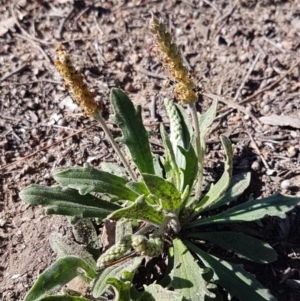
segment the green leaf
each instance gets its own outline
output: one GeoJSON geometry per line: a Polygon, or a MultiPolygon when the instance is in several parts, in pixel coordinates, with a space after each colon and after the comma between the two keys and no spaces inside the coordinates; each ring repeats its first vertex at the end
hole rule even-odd
{"type": "Polygon", "coordinates": [[[284,218],[287,212],[293,209],[300,201],[300,197],[295,197],[281,194],[277,193],[272,196],[265,198],[257,200],[251,200],[244,203],[231,208],[216,215],[189,223],[184,227],[188,228],[203,225],[214,223],[213,224],[244,222],[258,220],[269,216],[277,216],[281,218],[284,218]]]}
{"type": "Polygon", "coordinates": [[[85,246],[85,249],[91,254],[92,254],[95,259],[99,257],[100,255],[100,247],[98,235],[94,225],[91,219],[81,219],[74,224],[72,224],[72,231],[74,235],[75,241],[85,246]]]}
{"type": "Polygon", "coordinates": [[[126,185],[126,187],[130,189],[139,195],[144,195],[146,196],[150,193],[149,192],[144,182],[128,182],[126,185]]]}
{"type": "Polygon", "coordinates": [[[100,165],[100,170],[104,171],[117,176],[126,178],[127,177],[126,170],[125,168],[121,166],[116,164],[117,163],[107,162],[101,162],[100,165]]]}
{"type": "Polygon", "coordinates": [[[239,257],[259,263],[269,263],[277,260],[277,254],[273,248],[267,243],[258,239],[248,236],[244,234],[230,231],[221,231],[219,232],[208,232],[196,233],[192,232],[188,234],[188,237],[201,239],[209,241],[222,248],[235,252],[239,257]]]}
{"type": "Polygon", "coordinates": [[[112,285],[113,288],[115,293],[115,300],[118,301],[128,301],[132,300],[130,296],[130,291],[131,285],[132,285],[130,281],[122,281],[115,278],[108,278],[107,281],[108,284],[112,285]]]}
{"type": "Polygon", "coordinates": [[[276,301],[277,299],[271,295],[269,291],[262,286],[256,279],[255,276],[247,272],[242,268],[238,265],[227,262],[211,255],[205,252],[188,241],[184,241],[189,249],[193,251],[200,259],[207,266],[213,269],[215,274],[214,278],[216,282],[227,290],[232,296],[236,296],[240,301],[276,301]]]}
{"type": "Polygon", "coordinates": [[[166,174],[166,178],[169,180],[179,189],[180,184],[179,171],[175,158],[171,142],[167,133],[162,123],[160,126],[160,131],[162,139],[162,141],[164,145],[165,153],[165,157],[163,162],[164,170],[166,174]]]}
{"type": "Polygon", "coordinates": [[[65,186],[78,190],[81,195],[84,195],[92,192],[109,194],[117,196],[121,200],[128,200],[133,201],[136,199],[137,195],[132,191],[125,186],[128,180],[122,177],[117,176],[107,172],[98,170],[93,168],[88,164],[84,164],[84,167],[71,167],[64,170],[56,170],[54,173],[54,178],[60,185],[65,186]]]}
{"type": "Polygon", "coordinates": [[[20,196],[22,200],[34,206],[41,205],[46,208],[47,214],[58,214],[70,216],[74,216],[83,218],[94,217],[101,219],[105,218],[111,212],[120,208],[120,206],[100,199],[90,194],[84,195],[80,195],[77,190],[69,189],[63,189],[59,186],[49,187],[34,184],[27,187],[20,192],[20,196]]]}
{"type": "Polygon", "coordinates": [[[127,218],[143,220],[148,222],[157,226],[160,226],[163,222],[165,220],[166,216],[162,211],[155,208],[146,201],[144,195],[142,195],[137,198],[136,202],[129,206],[125,208],[120,209],[112,213],[109,217],[111,219],[117,220],[123,218],[127,218]]]}
{"type": "Polygon", "coordinates": [[[206,147],[206,137],[213,122],[215,118],[217,110],[218,101],[216,100],[215,99],[210,107],[204,114],[200,115],[199,113],[197,114],[199,122],[200,132],[201,153],[201,158],[200,162],[204,162],[203,161],[205,155],[206,147]]]}
{"type": "Polygon", "coordinates": [[[121,278],[125,269],[128,272],[132,272],[134,273],[141,264],[144,257],[142,256],[138,256],[140,257],[130,258],[122,262],[108,267],[103,270],[98,276],[94,282],[92,290],[93,297],[97,298],[104,294],[110,286],[111,285],[106,282],[110,278],[122,279],[121,278]]]}
{"type": "Polygon", "coordinates": [[[219,180],[215,185],[212,184],[209,191],[197,205],[194,212],[193,216],[195,216],[201,212],[202,208],[208,207],[208,206],[213,204],[222,196],[223,196],[230,184],[232,172],[232,160],[233,152],[230,140],[225,136],[221,134],[221,141],[225,151],[226,155],[225,169],[223,174],[219,180]]]}
{"type": "Polygon", "coordinates": [[[231,202],[236,200],[248,187],[250,183],[251,177],[251,173],[249,172],[247,173],[241,173],[233,176],[230,185],[224,195],[217,200],[214,204],[204,209],[203,211],[207,211],[208,210],[217,208],[224,205],[228,205],[231,202]]]}
{"type": "Polygon", "coordinates": [[[172,286],[174,289],[174,291],[179,293],[183,296],[185,301],[189,300],[192,301],[204,301],[205,296],[206,292],[206,281],[202,278],[203,270],[199,266],[194,258],[186,247],[178,237],[173,240],[174,250],[174,267],[172,273],[173,280],[172,281],[172,286]]]}
{"type": "Polygon", "coordinates": [[[97,268],[96,262],[92,255],[86,250],[84,246],[77,243],[72,239],[72,240],[58,233],[52,233],[49,240],[50,244],[50,245],[53,250],[59,257],[74,256],[81,258],[93,268],[96,270],[97,268]]]}
{"type": "Polygon", "coordinates": [[[173,184],[164,179],[159,177],[155,175],[146,174],[142,174],[145,183],[151,195],[152,194],[156,198],[161,205],[163,209],[170,212],[174,212],[180,207],[181,203],[181,197],[180,193],[173,184]]]}
{"type": "Polygon", "coordinates": [[[180,293],[168,290],[169,289],[164,288],[160,285],[154,283],[148,286],[143,285],[145,290],[137,301],[171,301],[169,300],[175,301],[179,301],[183,300],[183,296],[180,293]]]}
{"type": "Polygon", "coordinates": [[[70,281],[74,278],[83,273],[79,270],[84,270],[86,277],[92,279],[96,277],[96,273],[85,261],[80,258],[73,256],[69,256],[60,258],[41,274],[39,276],[37,280],[28,293],[23,301],[35,301],[39,300],[47,294],[58,289],[62,286],[70,281]]]}
{"type": "Polygon", "coordinates": [[[156,175],[163,178],[164,173],[161,163],[161,159],[159,155],[157,154],[153,154],[153,162],[154,166],[155,174],[156,175]]]}
{"type": "Polygon", "coordinates": [[[142,122],[141,107],[139,106],[135,109],[132,102],[122,90],[116,88],[112,88],[110,96],[111,100],[114,109],[115,115],[110,118],[119,126],[121,130],[123,135],[122,140],[126,145],[131,155],[131,158],[141,173],[145,173],[154,174],[153,160],[148,139],[148,134],[142,122]]]}
{"type": "Polygon", "coordinates": [[[61,295],[59,296],[48,296],[38,300],[42,301],[89,301],[91,300],[83,297],[77,296],[61,295]]]}
{"type": "Polygon", "coordinates": [[[192,145],[191,144],[188,150],[187,150],[179,146],[179,150],[180,150],[185,159],[184,166],[180,169],[181,177],[180,175],[181,181],[180,190],[182,194],[188,185],[190,188],[189,194],[185,197],[189,196],[191,189],[191,187],[193,187],[194,182],[198,173],[198,160],[194,149],[192,145]]]}
{"type": "MultiPolygon", "coordinates": [[[[170,140],[172,147],[174,156],[179,170],[185,170],[186,166],[186,159],[179,147],[181,147],[186,150],[190,149],[191,133],[192,131],[191,124],[184,110],[180,110],[180,106],[177,106],[171,101],[165,98],[164,103],[169,116],[170,124],[170,140]]],[[[184,186],[182,189],[184,190],[184,186]]]]}

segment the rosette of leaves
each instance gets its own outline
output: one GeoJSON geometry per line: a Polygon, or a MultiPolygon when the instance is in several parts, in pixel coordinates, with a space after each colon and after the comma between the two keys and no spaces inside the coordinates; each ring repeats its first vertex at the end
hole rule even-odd
{"type": "Polygon", "coordinates": [[[50,187],[32,185],[22,190],[20,195],[23,200],[33,205],[41,205],[45,207],[48,214],[61,214],[69,217],[74,226],[81,222],[79,244],[70,248],[59,235],[55,235],[50,244],[60,257],[56,262],[41,274],[27,295],[24,301],[43,300],[84,300],[96,298],[109,297],[114,300],[213,300],[224,300],[218,289],[218,285],[224,288],[231,296],[235,296],[242,301],[250,301],[277,300],[254,277],[239,265],[223,260],[205,250],[200,243],[205,241],[234,252],[240,257],[256,263],[265,264],[276,260],[277,254],[268,243],[242,233],[231,231],[207,231],[216,225],[257,221],[268,216],[277,216],[281,218],[299,202],[299,198],[278,194],[258,200],[251,199],[241,204],[234,203],[249,185],[251,174],[243,174],[232,176],[232,145],[226,136],[220,137],[226,156],[223,174],[215,184],[211,183],[209,189],[198,199],[193,198],[199,167],[205,155],[207,134],[216,114],[217,101],[214,101],[206,113],[198,116],[200,130],[201,152],[196,155],[193,128],[184,109],[168,100],[164,101],[170,120],[170,129],[169,134],[162,124],[160,130],[165,153],[162,157],[152,154],[147,132],[143,124],[140,107],[135,108],[124,92],[118,89],[111,89],[111,102],[115,113],[112,119],[122,131],[122,137],[117,140],[125,144],[132,164],[136,168],[138,181],[132,181],[124,176],[124,170],[116,164],[101,170],[93,168],[87,164],[82,167],[70,167],[64,170],[58,169],[53,173],[58,185],[50,187]],[[157,236],[153,238],[147,233],[143,233],[144,237],[129,233],[117,236],[116,245],[101,255],[91,218],[99,222],[107,218],[118,221],[125,219],[142,221],[151,225],[157,236]],[[134,286],[133,277],[146,256],[157,256],[164,252],[168,253],[168,270],[163,280],[140,289],[134,286]],[[91,285],[91,296],[58,295],[50,294],[78,276],[91,285]],[[115,261],[126,255],[134,248],[136,256],[119,261],[115,261]],[[173,242],[171,248],[169,242],[163,249],[165,237],[173,242]]]}

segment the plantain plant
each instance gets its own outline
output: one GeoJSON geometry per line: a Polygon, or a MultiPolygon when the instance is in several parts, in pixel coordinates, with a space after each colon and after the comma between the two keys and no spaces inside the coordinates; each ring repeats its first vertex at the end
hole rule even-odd
{"type": "Polygon", "coordinates": [[[53,176],[58,184],[51,187],[32,185],[22,190],[20,194],[21,199],[33,205],[42,205],[48,214],[59,214],[67,216],[72,225],[76,243],[68,244],[60,234],[52,234],[50,238],[51,247],[58,253],[59,259],[41,274],[26,296],[24,301],[51,300],[75,301],[86,300],[187,300],[195,301],[224,300],[219,287],[224,288],[230,296],[234,296],[242,301],[277,300],[254,277],[240,266],[220,258],[207,251],[207,243],[212,243],[226,250],[233,251],[239,257],[256,263],[265,264],[275,261],[277,257],[275,250],[267,243],[237,231],[211,231],[217,225],[246,222],[259,221],[268,216],[277,216],[282,219],[299,202],[300,198],[279,194],[257,200],[251,197],[245,203],[236,203],[237,199],[250,184],[250,172],[232,176],[232,146],[226,135],[220,137],[226,157],[223,174],[215,184],[210,183],[208,191],[204,191],[204,163],[207,134],[216,114],[217,99],[204,114],[197,113],[195,105],[198,98],[193,82],[171,37],[161,22],[153,17],[150,23],[150,30],[155,38],[155,53],[175,83],[175,97],[181,104],[176,104],[168,99],[164,101],[170,122],[169,134],[161,123],[160,132],[165,156],[153,155],[149,143],[149,135],[143,124],[140,105],[136,108],[123,91],[116,88],[111,89],[110,99],[115,114],[111,118],[122,132],[122,137],[114,140],[101,115],[102,106],[94,100],[94,93],[90,92],[81,75],[73,66],[68,54],[59,46],[56,67],[65,80],[68,89],[87,114],[98,120],[123,164],[103,164],[100,170],[86,164],[82,167],[77,166],[55,170],[53,176]],[[137,286],[137,278],[141,278],[141,268],[152,258],[161,258],[167,263],[164,278],[137,286]],[[115,244],[105,252],[101,253],[95,226],[107,219],[117,221],[115,244]],[[75,277],[79,277],[90,285],[90,293],[84,296],[67,290],[56,292],[75,277]],[[120,149],[118,142],[125,145],[129,161],[120,149]],[[191,119],[185,110],[183,105],[189,108],[191,119]],[[140,226],[135,233],[136,224],[140,226]]]}

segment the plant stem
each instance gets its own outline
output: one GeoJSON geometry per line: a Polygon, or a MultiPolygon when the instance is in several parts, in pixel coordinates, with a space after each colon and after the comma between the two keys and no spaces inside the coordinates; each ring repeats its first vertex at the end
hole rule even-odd
{"type": "Polygon", "coordinates": [[[102,128],[107,136],[115,151],[121,160],[126,169],[133,181],[137,181],[137,178],[135,174],[126,160],[118,145],[115,141],[113,137],[104,120],[101,115],[101,112],[94,114],[94,116],[93,117],[101,124],[102,128]]]}
{"type": "Polygon", "coordinates": [[[194,103],[189,103],[189,107],[192,118],[192,122],[193,124],[195,137],[196,151],[197,156],[198,160],[198,174],[196,182],[195,201],[196,202],[198,202],[200,198],[201,194],[202,183],[203,177],[203,157],[201,151],[201,150],[200,129],[197,115],[196,104],[194,103]]]}

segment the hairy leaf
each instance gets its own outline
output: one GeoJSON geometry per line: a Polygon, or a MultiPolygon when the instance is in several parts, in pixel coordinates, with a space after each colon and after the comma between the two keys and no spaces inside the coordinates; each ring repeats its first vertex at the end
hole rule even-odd
{"type": "Polygon", "coordinates": [[[144,182],[128,182],[126,185],[126,187],[130,189],[139,195],[143,195],[142,194],[146,196],[150,193],[149,192],[144,182]]]}
{"type": "Polygon", "coordinates": [[[202,158],[201,158],[200,162],[203,162],[203,159],[205,155],[206,147],[206,138],[207,134],[209,131],[210,127],[212,124],[215,118],[217,109],[218,101],[216,100],[214,100],[212,104],[208,110],[203,114],[202,115],[198,114],[197,114],[199,122],[200,130],[200,138],[201,150],[201,154],[202,158]]]}
{"type": "Polygon", "coordinates": [[[150,193],[155,196],[155,197],[160,205],[161,204],[162,208],[167,211],[172,212],[176,211],[180,206],[181,204],[181,197],[180,193],[173,184],[166,180],[157,176],[148,174],[142,174],[145,183],[150,193]]]}
{"type": "Polygon", "coordinates": [[[195,216],[201,212],[202,208],[208,207],[208,206],[213,204],[222,196],[223,196],[230,184],[232,172],[232,160],[233,152],[230,140],[225,136],[223,134],[221,137],[221,141],[225,151],[226,155],[225,169],[223,174],[219,180],[215,185],[212,184],[208,192],[198,204],[195,209],[195,213],[192,215],[195,216]]]}
{"type": "Polygon", "coordinates": [[[155,208],[146,201],[144,195],[141,195],[141,196],[137,198],[136,202],[129,206],[125,208],[120,209],[112,213],[109,217],[111,219],[118,220],[124,217],[125,218],[137,219],[146,221],[157,226],[161,225],[165,219],[167,217],[166,216],[162,211],[155,208]]]}
{"type": "Polygon", "coordinates": [[[107,172],[98,170],[93,168],[88,164],[84,164],[84,167],[72,167],[62,170],[56,170],[54,173],[54,178],[60,185],[65,186],[78,190],[81,195],[87,194],[91,192],[104,193],[113,195],[117,196],[121,200],[127,200],[134,201],[137,196],[133,191],[129,189],[124,185],[129,182],[125,178],[117,176],[107,172]]]}
{"type": "Polygon", "coordinates": [[[111,118],[120,128],[122,132],[123,136],[121,139],[126,145],[131,155],[131,158],[141,173],[145,173],[154,174],[154,169],[153,160],[148,139],[148,134],[142,122],[141,107],[139,106],[135,109],[132,102],[122,90],[116,88],[112,88],[110,96],[111,100],[114,109],[115,115],[111,116],[111,118]]]}
{"type": "Polygon", "coordinates": [[[80,244],[84,245],[86,250],[91,254],[92,254],[94,258],[98,258],[100,255],[100,247],[98,235],[94,225],[91,219],[81,219],[74,224],[72,224],[72,231],[74,235],[75,240],[80,244]]]}
{"type": "Polygon", "coordinates": [[[174,291],[179,293],[184,296],[184,300],[197,301],[204,301],[206,293],[206,281],[202,278],[203,270],[199,266],[196,261],[183,243],[179,238],[173,239],[174,251],[174,267],[172,273],[172,286],[174,289],[174,291]]]}
{"type": "Polygon", "coordinates": [[[257,200],[251,200],[244,203],[231,208],[216,215],[189,223],[185,226],[186,228],[214,223],[212,224],[243,222],[258,220],[268,216],[277,216],[281,218],[284,218],[287,212],[293,209],[300,201],[300,197],[295,197],[281,194],[277,193],[272,196],[265,198],[257,200]]]}
{"type": "Polygon", "coordinates": [[[271,295],[269,291],[262,286],[256,279],[255,276],[247,272],[240,266],[220,259],[205,252],[191,243],[185,240],[187,247],[195,253],[205,265],[212,268],[214,272],[214,280],[220,285],[226,289],[232,296],[236,296],[240,301],[276,301],[277,299],[271,295]]]}
{"type": "Polygon", "coordinates": [[[34,184],[27,187],[20,192],[20,196],[22,200],[34,206],[41,205],[47,209],[46,212],[49,214],[58,214],[85,218],[92,217],[102,219],[115,210],[119,209],[120,206],[100,199],[90,194],[84,195],[80,195],[77,190],[69,189],[63,189],[59,186],[49,187],[34,184]]]}
{"type": "Polygon", "coordinates": [[[130,289],[132,285],[130,281],[122,281],[118,279],[114,278],[108,278],[107,281],[108,285],[109,284],[113,287],[115,294],[115,300],[118,301],[133,301],[130,296],[130,289]]]}
{"type": "MultiPolygon", "coordinates": [[[[75,256],[80,258],[86,262],[90,266],[95,270],[97,269],[96,262],[92,255],[83,247],[85,246],[80,245],[73,241],[69,240],[65,237],[58,233],[52,233],[49,240],[50,241],[50,245],[54,252],[61,258],[68,256],[75,256]]],[[[82,280],[86,281],[86,279],[83,274],[82,280]]]]}
{"type": "Polygon", "coordinates": [[[91,300],[80,296],[76,296],[64,295],[60,295],[58,296],[50,296],[44,297],[41,299],[38,300],[40,301],[89,301],[91,300]]]}
{"type": "Polygon", "coordinates": [[[204,209],[203,211],[208,211],[206,210],[214,209],[227,204],[227,205],[231,202],[236,200],[248,187],[250,183],[251,175],[250,171],[247,173],[241,173],[233,176],[230,185],[224,195],[219,198],[214,204],[204,209]]]}
{"type": "Polygon", "coordinates": [[[106,268],[99,274],[94,282],[92,290],[93,297],[97,298],[104,294],[106,291],[110,286],[111,285],[106,282],[110,278],[114,278],[119,279],[122,277],[124,270],[134,273],[141,264],[144,257],[142,256],[138,256],[140,257],[130,258],[117,264],[110,266],[106,268]]]}
{"type": "Polygon", "coordinates": [[[176,187],[178,189],[180,189],[180,184],[179,171],[175,158],[171,142],[167,133],[163,125],[164,124],[161,124],[160,129],[160,131],[165,151],[165,155],[163,163],[165,174],[166,172],[166,178],[172,182],[176,187]]]}
{"type": "Polygon", "coordinates": [[[157,300],[162,301],[171,301],[169,300],[175,301],[179,301],[183,300],[183,296],[180,293],[168,290],[169,289],[164,288],[160,285],[154,283],[148,286],[143,285],[145,290],[137,301],[153,301],[157,300]]]}
{"type": "Polygon", "coordinates": [[[218,232],[202,232],[196,233],[192,232],[188,234],[188,237],[201,239],[209,241],[223,248],[234,252],[240,257],[259,263],[269,263],[277,260],[277,254],[275,251],[268,243],[241,233],[238,233],[230,231],[222,231],[218,232]]]}
{"type": "Polygon", "coordinates": [[[187,150],[179,146],[179,150],[180,150],[185,159],[184,168],[183,166],[180,170],[181,176],[181,181],[180,190],[182,194],[186,188],[188,186],[190,187],[188,195],[190,194],[191,188],[192,187],[198,172],[198,160],[194,149],[192,145],[191,144],[188,150],[187,150]]]}
{"type": "Polygon", "coordinates": [[[126,178],[126,169],[115,163],[109,162],[101,162],[100,165],[100,170],[110,173],[117,176],[126,178]]]}
{"type": "Polygon", "coordinates": [[[58,289],[70,281],[74,278],[82,273],[80,270],[84,271],[86,276],[92,279],[96,277],[95,270],[88,265],[85,261],[80,258],[73,256],[68,256],[60,258],[41,274],[39,276],[37,280],[28,293],[23,301],[35,301],[39,300],[47,294],[51,293],[50,292],[58,289]]]}

